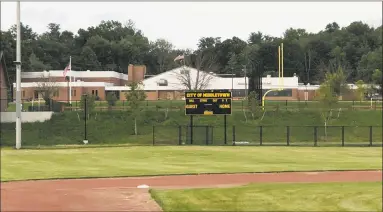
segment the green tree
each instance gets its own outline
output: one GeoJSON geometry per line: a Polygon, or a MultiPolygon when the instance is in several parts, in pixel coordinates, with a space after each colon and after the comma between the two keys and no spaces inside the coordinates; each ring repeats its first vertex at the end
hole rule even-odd
{"type": "Polygon", "coordinates": [[[257,118],[258,114],[261,110],[260,105],[258,100],[258,96],[255,91],[251,91],[248,96],[248,109],[250,112],[253,120],[255,120],[257,118]]]}
{"type": "Polygon", "coordinates": [[[342,95],[348,91],[348,86],[346,82],[346,78],[344,74],[343,69],[340,67],[338,67],[337,71],[333,73],[328,73],[324,76],[326,76],[325,81],[335,95],[339,98],[341,98],[342,95]]]}
{"type": "Polygon", "coordinates": [[[363,101],[366,91],[366,87],[364,82],[362,81],[364,80],[359,80],[355,83],[357,87],[356,92],[356,96],[358,101],[363,101]]]}
{"type": "Polygon", "coordinates": [[[50,106],[51,106],[53,96],[55,96],[59,90],[57,86],[56,81],[52,79],[49,75],[45,75],[45,73],[42,73],[40,78],[37,83],[37,85],[36,92],[37,92],[41,95],[45,102],[45,105],[50,106]]]}
{"type": "Polygon", "coordinates": [[[80,60],[82,65],[82,69],[85,70],[100,70],[101,66],[100,62],[99,62],[95,53],[90,47],[86,46],[82,49],[82,51],[80,55],[80,60]]]}
{"type": "Polygon", "coordinates": [[[114,92],[111,92],[107,93],[106,99],[108,104],[108,108],[111,109],[111,107],[116,105],[117,98],[114,92]]]}
{"type": "Polygon", "coordinates": [[[48,70],[51,68],[48,66],[43,64],[43,62],[38,59],[40,58],[36,58],[38,57],[33,53],[32,53],[29,58],[30,66],[31,67],[30,71],[36,72],[40,72],[44,70],[48,70]]]}
{"type": "Polygon", "coordinates": [[[134,134],[137,135],[138,135],[137,123],[137,119],[139,115],[141,110],[141,106],[143,102],[146,98],[146,94],[144,90],[142,88],[143,83],[138,83],[134,82],[130,84],[130,90],[125,94],[128,103],[132,112],[132,115],[134,119],[134,134]]]}
{"type": "Polygon", "coordinates": [[[372,79],[375,85],[375,89],[379,92],[377,93],[381,93],[383,89],[382,86],[383,86],[382,77],[382,71],[378,69],[376,69],[373,74],[372,77],[372,79]]]}
{"type": "Polygon", "coordinates": [[[337,96],[330,84],[329,82],[325,82],[318,88],[316,99],[318,100],[319,104],[318,103],[320,115],[324,123],[325,134],[325,138],[327,141],[327,127],[333,118],[333,114],[332,113],[335,107],[337,106],[338,100],[337,96]]]}
{"type": "Polygon", "coordinates": [[[86,94],[81,96],[80,105],[80,107],[85,114],[85,110],[87,114],[87,119],[89,119],[91,113],[92,114],[94,112],[95,106],[95,96],[90,94],[86,94]]]}

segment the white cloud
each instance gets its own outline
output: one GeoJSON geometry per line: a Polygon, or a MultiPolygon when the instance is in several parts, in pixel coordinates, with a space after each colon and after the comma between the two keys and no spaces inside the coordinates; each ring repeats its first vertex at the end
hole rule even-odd
{"type": "MultiPolygon", "coordinates": [[[[22,22],[29,25],[38,33],[45,32],[47,24],[51,22],[60,24],[63,29],[75,32],[80,28],[97,25],[102,20],[117,20],[123,22],[131,19],[136,23],[136,27],[142,30],[149,39],[165,38],[180,48],[195,48],[199,38],[209,36],[227,38],[237,36],[246,40],[250,32],[259,31],[274,36],[281,36],[288,27],[303,28],[311,32],[317,32],[323,29],[328,23],[336,21],[340,26],[345,26],[354,21],[363,21],[376,27],[382,23],[382,2],[323,2],[319,3],[313,2],[267,2],[204,2],[171,2],[83,2],[41,2],[37,3],[21,2],[21,18],[22,22]]],[[[6,30],[16,22],[16,2],[1,2],[1,29],[6,30]]]]}

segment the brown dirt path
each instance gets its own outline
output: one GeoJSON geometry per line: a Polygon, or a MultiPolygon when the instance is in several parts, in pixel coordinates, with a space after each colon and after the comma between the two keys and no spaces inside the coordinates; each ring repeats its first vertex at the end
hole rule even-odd
{"type": "Polygon", "coordinates": [[[186,188],[209,187],[222,187],[242,185],[250,183],[273,182],[351,182],[382,181],[382,171],[345,171],[341,172],[299,172],[243,174],[227,174],[193,175],[169,176],[116,178],[90,179],[58,180],[26,181],[1,183],[1,211],[160,211],[161,209],[151,197],[147,189],[138,189],[137,186],[144,184],[148,185],[152,188],[186,188]]]}

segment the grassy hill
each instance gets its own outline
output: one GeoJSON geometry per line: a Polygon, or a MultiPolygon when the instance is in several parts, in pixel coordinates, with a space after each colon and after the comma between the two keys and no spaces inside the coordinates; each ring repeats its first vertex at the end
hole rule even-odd
{"type": "MultiPolygon", "coordinates": [[[[235,112],[227,118],[227,140],[230,145],[233,139],[233,126],[235,126],[235,141],[245,141],[255,144],[260,144],[260,124],[262,127],[262,144],[286,144],[287,136],[287,126],[289,126],[289,137],[291,144],[307,144],[312,146],[314,139],[314,126],[318,126],[317,131],[317,139],[320,144],[334,144],[339,145],[341,141],[342,130],[340,126],[344,126],[344,139],[347,144],[351,142],[369,144],[369,126],[373,126],[373,142],[382,144],[382,111],[356,111],[350,110],[342,111],[337,119],[338,112],[334,112],[334,119],[329,125],[339,127],[327,127],[327,138],[319,112],[310,110],[292,111],[279,110],[266,113],[262,121],[258,118],[252,121],[250,114],[247,114],[247,122],[242,112],[235,112]]],[[[87,138],[90,144],[119,144],[150,145],[153,141],[153,125],[155,130],[154,137],[156,144],[178,144],[180,129],[182,142],[186,142],[187,125],[189,124],[189,117],[184,115],[184,111],[179,111],[169,111],[166,118],[165,111],[143,111],[138,121],[138,136],[134,135],[134,124],[130,111],[115,111],[95,112],[87,122],[87,138]]],[[[41,123],[26,123],[22,125],[22,141],[24,146],[51,145],[67,145],[82,144],[85,128],[81,112],[66,112],[53,115],[51,120],[41,123]]],[[[194,116],[194,144],[205,144],[208,135],[210,144],[223,144],[224,136],[224,116],[194,116]],[[205,126],[213,126],[208,128],[205,126]]],[[[1,124],[1,146],[13,146],[15,141],[15,124],[1,124]]]]}

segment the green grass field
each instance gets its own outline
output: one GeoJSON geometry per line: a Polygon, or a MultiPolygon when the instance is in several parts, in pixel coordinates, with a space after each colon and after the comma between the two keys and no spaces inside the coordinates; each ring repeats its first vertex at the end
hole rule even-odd
{"type": "Polygon", "coordinates": [[[218,173],[257,172],[288,171],[346,170],[382,170],[382,153],[381,148],[367,148],[351,147],[339,148],[323,147],[319,148],[307,147],[209,147],[187,146],[175,146],[171,147],[135,147],[64,149],[58,150],[21,150],[1,149],[1,181],[37,179],[99,177],[132,176],[179,174],[218,173]]]}
{"type": "Polygon", "coordinates": [[[157,201],[164,211],[382,211],[382,182],[363,183],[303,183],[295,184],[287,183],[265,184],[253,184],[246,186],[231,188],[205,189],[169,190],[151,190],[152,197],[157,201]]]}

